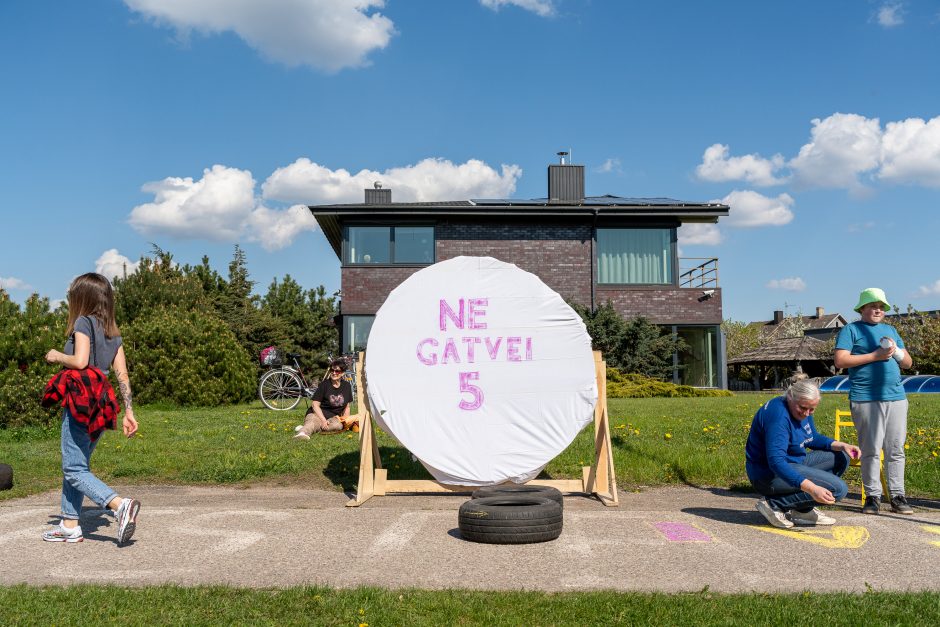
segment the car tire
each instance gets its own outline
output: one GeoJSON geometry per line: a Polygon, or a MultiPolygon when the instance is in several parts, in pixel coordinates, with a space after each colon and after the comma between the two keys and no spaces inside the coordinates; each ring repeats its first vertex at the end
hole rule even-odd
{"type": "Polygon", "coordinates": [[[563,528],[563,517],[562,506],[554,500],[544,497],[503,495],[471,499],[461,505],[458,516],[458,523],[462,538],[469,541],[494,544],[521,544],[551,541],[559,537],[563,528]]]}
{"type": "Polygon", "coordinates": [[[548,486],[511,484],[502,484],[504,485],[487,486],[481,487],[474,491],[471,498],[476,499],[497,496],[534,496],[548,498],[557,502],[563,507],[563,497],[561,492],[556,488],[548,486]]]}

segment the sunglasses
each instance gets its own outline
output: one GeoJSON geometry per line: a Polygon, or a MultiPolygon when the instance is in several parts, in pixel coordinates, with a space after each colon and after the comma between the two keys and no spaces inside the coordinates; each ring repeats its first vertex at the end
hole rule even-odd
{"type": "Polygon", "coordinates": [[[330,368],[331,372],[336,373],[342,373],[346,371],[342,368],[338,367],[336,368],[330,368]]]}

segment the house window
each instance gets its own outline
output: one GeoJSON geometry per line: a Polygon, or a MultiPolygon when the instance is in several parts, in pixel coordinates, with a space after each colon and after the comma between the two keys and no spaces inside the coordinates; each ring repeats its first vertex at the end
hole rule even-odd
{"type": "Polygon", "coordinates": [[[721,386],[718,332],[718,326],[696,327],[676,327],[676,333],[686,344],[686,348],[678,352],[677,359],[678,364],[677,383],[697,387],[705,387],[716,388],[721,386]]]}
{"type": "Polygon", "coordinates": [[[672,240],[673,229],[597,229],[597,242],[598,284],[673,284],[673,263],[672,240]]]}
{"type": "Polygon", "coordinates": [[[434,262],[434,228],[429,226],[348,226],[344,262],[348,264],[430,264],[434,262]]]}
{"type": "Polygon", "coordinates": [[[365,350],[368,338],[375,316],[369,315],[349,315],[343,317],[343,353],[355,352],[365,350]]]}

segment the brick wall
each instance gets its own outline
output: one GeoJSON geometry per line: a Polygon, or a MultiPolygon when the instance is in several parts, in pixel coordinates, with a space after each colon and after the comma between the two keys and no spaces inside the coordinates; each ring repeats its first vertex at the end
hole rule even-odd
{"type": "Polygon", "coordinates": [[[596,291],[596,303],[600,306],[609,300],[617,311],[627,319],[640,315],[649,318],[651,322],[658,324],[720,324],[722,320],[721,289],[716,289],[712,297],[705,300],[698,300],[703,296],[702,289],[665,287],[643,287],[599,286],[596,291]]]}
{"type": "Polygon", "coordinates": [[[463,255],[474,256],[488,256],[513,264],[540,277],[542,281],[564,298],[583,304],[590,303],[591,279],[591,227],[586,225],[556,224],[519,224],[497,225],[481,223],[447,223],[437,227],[437,259],[444,260],[463,255]]]}

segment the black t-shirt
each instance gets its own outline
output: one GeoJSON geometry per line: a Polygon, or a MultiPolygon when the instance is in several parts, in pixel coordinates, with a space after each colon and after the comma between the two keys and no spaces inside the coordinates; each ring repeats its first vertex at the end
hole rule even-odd
{"type": "Polygon", "coordinates": [[[330,378],[322,381],[313,397],[313,401],[319,401],[322,412],[327,419],[336,416],[341,416],[347,405],[351,403],[352,399],[352,391],[350,383],[345,380],[341,380],[339,387],[334,387],[330,378]]]}

